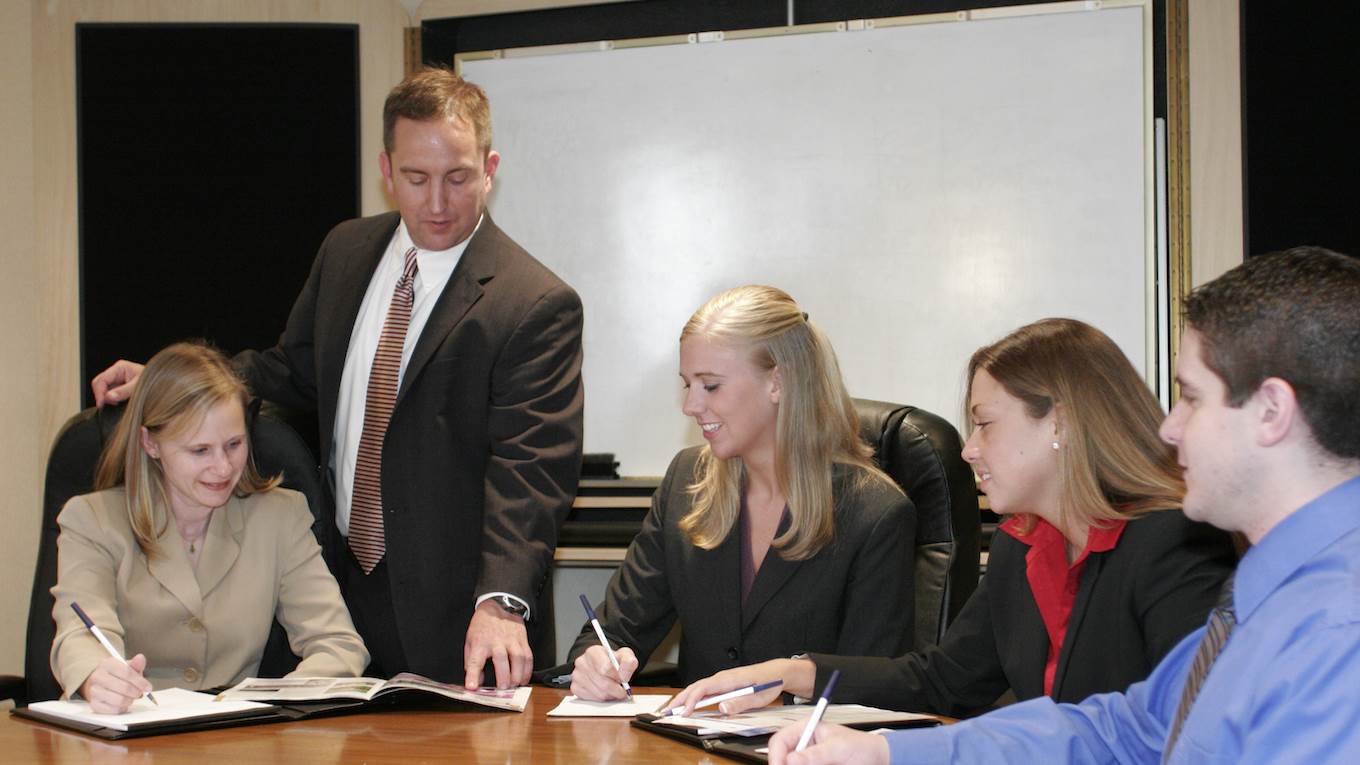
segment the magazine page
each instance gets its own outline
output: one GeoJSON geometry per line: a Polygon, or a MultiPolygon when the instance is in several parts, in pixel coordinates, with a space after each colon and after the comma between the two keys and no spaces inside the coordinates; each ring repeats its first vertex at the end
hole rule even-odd
{"type": "Polygon", "coordinates": [[[371,700],[386,683],[381,679],[364,677],[356,678],[289,677],[285,678],[249,678],[218,695],[220,700],[248,700],[275,703],[337,699],[371,700]]]}
{"type": "Polygon", "coordinates": [[[423,691],[440,695],[447,698],[488,707],[522,712],[527,705],[532,689],[526,686],[510,690],[500,690],[493,688],[484,688],[469,692],[463,685],[442,683],[411,673],[400,673],[385,683],[383,688],[372,694],[376,697],[400,690],[410,690],[423,691]]]}

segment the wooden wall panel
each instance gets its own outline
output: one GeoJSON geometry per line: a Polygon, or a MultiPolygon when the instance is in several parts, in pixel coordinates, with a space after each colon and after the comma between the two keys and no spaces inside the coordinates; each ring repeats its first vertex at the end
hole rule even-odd
{"type": "Polygon", "coordinates": [[[1243,261],[1243,212],[1239,0],[1196,0],[1189,4],[1189,64],[1191,207],[1190,230],[1192,285],[1201,285],[1243,261]]]}

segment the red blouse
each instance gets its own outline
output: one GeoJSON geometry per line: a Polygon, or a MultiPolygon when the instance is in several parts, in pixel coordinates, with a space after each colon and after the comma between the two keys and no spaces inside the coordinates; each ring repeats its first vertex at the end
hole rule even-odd
{"type": "Polygon", "coordinates": [[[1033,517],[1033,526],[1028,533],[1020,533],[1023,517],[1012,517],[997,528],[1030,547],[1026,555],[1027,580],[1049,637],[1049,648],[1044,673],[1044,693],[1051,696],[1059,657],[1087,558],[1093,552],[1105,552],[1114,549],[1127,521],[1107,521],[1104,526],[1089,529],[1085,548],[1071,564],[1067,563],[1066,538],[1052,525],[1039,517],[1033,517]]]}

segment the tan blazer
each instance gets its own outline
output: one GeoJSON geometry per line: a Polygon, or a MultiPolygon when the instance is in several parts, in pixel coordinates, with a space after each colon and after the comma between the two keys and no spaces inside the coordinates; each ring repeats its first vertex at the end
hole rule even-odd
{"type": "Polygon", "coordinates": [[[154,688],[178,687],[200,689],[232,684],[257,673],[274,616],[286,628],[293,651],[303,658],[293,675],[354,676],[362,672],[370,657],[355,629],[310,528],[313,519],[302,494],[281,488],[230,501],[212,514],[197,568],[192,567],[175,523],[169,521],[158,539],[159,553],[151,560],[138,548],[127,515],[124,489],[118,488],[72,498],[58,517],[58,580],[53,590],[56,633],[50,656],[52,671],[69,698],[107,654],[74,613],[70,603],[77,602],[126,658],[143,652],[149,661],[144,675],[154,688]]]}

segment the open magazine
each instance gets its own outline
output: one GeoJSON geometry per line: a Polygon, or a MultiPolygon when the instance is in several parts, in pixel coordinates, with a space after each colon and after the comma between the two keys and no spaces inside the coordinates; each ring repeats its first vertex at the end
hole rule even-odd
{"type": "Polygon", "coordinates": [[[529,686],[504,691],[491,688],[469,691],[461,685],[441,683],[412,673],[401,673],[388,680],[364,677],[354,678],[324,678],[302,677],[276,678],[249,678],[218,695],[218,699],[225,701],[255,701],[276,704],[288,704],[298,702],[347,700],[370,701],[400,692],[414,692],[431,694],[466,703],[499,709],[522,712],[527,705],[531,692],[529,686]]]}

